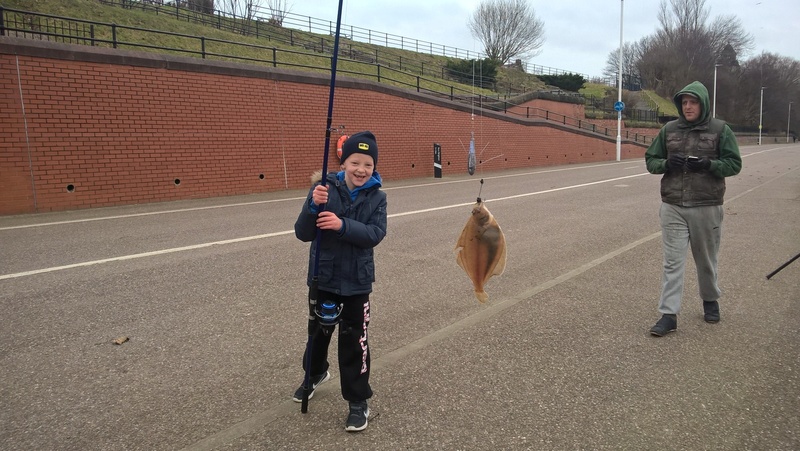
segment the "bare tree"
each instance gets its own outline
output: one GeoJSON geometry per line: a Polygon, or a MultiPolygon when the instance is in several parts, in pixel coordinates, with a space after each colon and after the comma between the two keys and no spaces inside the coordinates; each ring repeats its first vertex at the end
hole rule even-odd
{"type": "Polygon", "coordinates": [[[710,87],[714,81],[713,77],[715,64],[726,65],[726,71],[731,71],[738,56],[748,51],[752,46],[752,37],[744,31],[740,21],[734,16],[719,16],[709,23],[710,12],[705,6],[706,0],[661,0],[659,11],[660,28],[651,36],[647,38],[646,45],[642,47],[638,59],[635,63],[646,84],[657,91],[660,95],[669,96],[690,81],[698,80],[710,87]]]}
{"type": "MultiPolygon", "coordinates": [[[[622,48],[623,60],[622,71],[624,76],[639,77],[640,75],[637,63],[641,57],[641,49],[642,41],[633,43],[624,43],[622,48]]],[[[606,65],[603,71],[603,75],[608,78],[616,78],[619,70],[619,48],[609,53],[606,65]]]]}
{"type": "Polygon", "coordinates": [[[284,20],[287,14],[291,11],[292,5],[286,0],[267,0],[267,6],[270,15],[269,22],[273,24],[278,26],[282,26],[284,20]]]}
{"type": "Polygon", "coordinates": [[[253,20],[260,6],[261,0],[218,0],[218,3],[221,10],[237,18],[241,18],[247,20],[253,20]]]}
{"type": "Polygon", "coordinates": [[[528,58],[536,55],[545,42],[543,21],[537,18],[534,10],[526,0],[483,0],[471,18],[468,25],[473,37],[481,41],[484,47],[484,51],[489,58],[503,64],[516,57],[528,58]]]}
{"type": "MultiPolygon", "coordinates": [[[[735,122],[755,128],[758,124],[761,114],[764,128],[769,131],[785,130],[787,123],[788,106],[789,102],[800,102],[800,62],[790,58],[768,53],[763,53],[743,63],[736,95],[735,114],[733,118],[735,122]],[[760,104],[761,87],[765,88],[763,92],[763,109],[760,104]]],[[[794,120],[791,127],[795,128],[798,121],[794,120]]]]}

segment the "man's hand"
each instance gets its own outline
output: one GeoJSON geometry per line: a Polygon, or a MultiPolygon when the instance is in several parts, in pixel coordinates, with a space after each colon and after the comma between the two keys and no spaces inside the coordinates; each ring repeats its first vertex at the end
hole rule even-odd
{"type": "Polygon", "coordinates": [[[708,171],[711,166],[711,160],[707,157],[700,157],[698,158],[691,158],[687,160],[687,167],[690,171],[695,172],[701,172],[708,171]]]}
{"type": "Polygon", "coordinates": [[[682,170],[686,162],[686,158],[683,154],[678,153],[670,155],[667,159],[667,168],[672,171],[682,170]]]}

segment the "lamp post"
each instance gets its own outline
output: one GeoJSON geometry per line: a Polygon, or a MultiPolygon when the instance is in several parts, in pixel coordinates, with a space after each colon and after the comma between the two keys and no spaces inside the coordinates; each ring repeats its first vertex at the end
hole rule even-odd
{"type": "MultiPolygon", "coordinates": [[[[623,18],[624,0],[621,0],[620,17],[620,44],[618,58],[618,71],[619,75],[618,86],[618,102],[622,103],[622,71],[623,63],[622,65],[623,57],[623,18]]],[[[621,108],[618,112],[618,121],[616,145],[616,161],[621,161],[621,120],[622,112],[621,108]]]]}
{"type": "Polygon", "coordinates": [[[760,102],[759,122],[759,126],[758,128],[759,130],[758,145],[762,145],[762,130],[763,108],[763,92],[765,88],[764,86],[761,87],[760,102]]]}
{"type": "Polygon", "coordinates": [[[713,94],[713,101],[712,114],[712,118],[716,117],[715,113],[716,109],[716,103],[717,81],[717,68],[722,65],[720,64],[715,64],[714,69],[714,73],[713,94]]]}
{"type": "Polygon", "coordinates": [[[789,139],[790,131],[789,133],[790,127],[791,108],[791,104],[795,102],[790,101],[789,104],[788,114],[787,119],[787,129],[786,142],[789,143],[789,139]]]}

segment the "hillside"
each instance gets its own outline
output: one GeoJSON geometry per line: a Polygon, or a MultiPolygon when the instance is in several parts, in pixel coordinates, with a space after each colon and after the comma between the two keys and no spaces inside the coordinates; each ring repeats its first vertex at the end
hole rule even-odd
{"type": "MultiPolygon", "coordinates": [[[[180,13],[188,16],[177,18],[172,14],[166,14],[167,8],[144,10],[140,8],[122,8],[122,0],[3,0],[3,7],[37,12],[62,17],[103,23],[109,26],[94,26],[92,32],[96,39],[109,41],[113,38],[110,24],[117,24],[116,39],[126,42],[118,48],[201,57],[199,37],[204,37],[203,48],[206,58],[235,60],[256,64],[271,64],[263,60],[265,51],[271,48],[279,49],[280,67],[321,72],[329,71],[332,36],[273,26],[265,21],[259,21],[261,35],[233,32],[243,24],[224,17],[220,19],[182,9],[180,13]]],[[[348,54],[339,58],[338,71],[348,76],[369,78],[408,89],[416,88],[426,92],[456,97],[465,102],[478,95],[511,102],[528,92],[549,89],[536,76],[511,68],[500,68],[493,89],[483,89],[481,83],[464,84],[445,77],[445,68],[451,58],[353,41],[344,36],[340,40],[340,56],[345,48],[348,54]]],[[[587,116],[600,119],[614,114],[608,110],[616,99],[616,88],[605,85],[588,83],[580,91],[593,106],[601,105],[605,112],[599,112],[587,105],[587,116]]],[[[671,101],[659,97],[653,91],[634,94],[624,93],[624,99],[630,108],[658,109],[659,114],[673,115],[677,114],[671,101]]],[[[140,1],[133,4],[144,6],[140,1]]],[[[47,22],[58,22],[53,18],[47,22]]]]}
{"type": "MultiPolygon", "coordinates": [[[[123,8],[121,0],[3,0],[4,7],[127,27],[134,27],[141,30],[124,29],[124,40],[130,44],[119,48],[186,55],[199,53],[198,40],[186,36],[205,37],[206,51],[219,59],[226,59],[220,55],[257,64],[263,57],[265,47],[280,49],[280,65],[302,70],[328,71],[330,66],[329,56],[333,41],[332,36],[279,27],[265,20],[255,24],[261,27],[261,36],[225,31],[242,25],[241,20],[235,21],[222,17],[204,15],[182,9],[180,14],[193,16],[190,21],[183,17],[179,20],[165,12],[168,8],[162,7],[159,14],[151,5],[147,11],[138,8],[123,8]],[[320,43],[327,51],[316,47],[320,43]],[[170,34],[151,32],[156,30],[170,34]]],[[[514,70],[501,70],[497,77],[495,90],[481,88],[482,83],[464,84],[444,77],[444,68],[451,58],[353,41],[343,35],[340,39],[340,55],[338,69],[349,76],[372,78],[379,77],[382,82],[408,88],[418,85],[426,91],[449,94],[455,91],[464,96],[480,95],[499,98],[498,92],[508,93],[539,89],[544,86],[537,77],[514,70]],[[376,62],[381,65],[376,75],[376,62]]],[[[94,32],[97,39],[112,40],[111,27],[96,27],[94,32]]]]}

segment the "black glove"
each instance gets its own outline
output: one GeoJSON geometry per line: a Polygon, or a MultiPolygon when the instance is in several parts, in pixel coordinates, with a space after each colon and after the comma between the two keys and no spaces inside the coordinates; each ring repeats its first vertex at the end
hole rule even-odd
{"type": "Polygon", "coordinates": [[[683,154],[677,153],[675,154],[671,154],[667,159],[667,168],[670,170],[682,170],[686,162],[686,158],[683,154]]]}
{"type": "Polygon", "coordinates": [[[691,158],[687,160],[687,167],[690,171],[695,172],[701,172],[708,171],[711,166],[711,160],[707,157],[700,157],[698,158],[691,158]]]}

